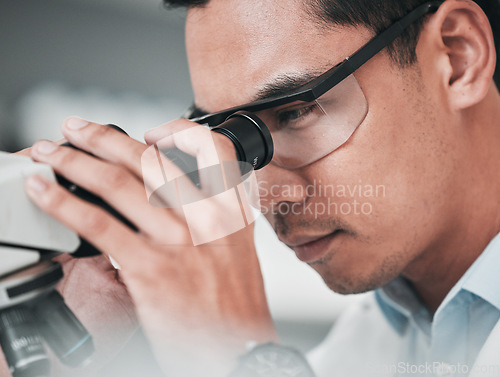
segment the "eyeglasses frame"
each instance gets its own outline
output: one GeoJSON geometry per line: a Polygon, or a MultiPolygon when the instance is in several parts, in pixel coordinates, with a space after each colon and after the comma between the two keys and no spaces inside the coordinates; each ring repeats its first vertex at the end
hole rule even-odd
{"type": "Polygon", "coordinates": [[[320,97],[345,79],[405,32],[407,28],[422,17],[437,10],[444,1],[429,1],[419,6],[402,18],[392,24],[385,30],[373,38],[349,57],[321,75],[288,94],[273,98],[256,101],[199,117],[190,119],[195,122],[202,124],[206,124],[210,127],[214,127],[222,123],[232,114],[239,111],[243,111],[256,112],[298,101],[307,102],[312,102],[320,97]]]}

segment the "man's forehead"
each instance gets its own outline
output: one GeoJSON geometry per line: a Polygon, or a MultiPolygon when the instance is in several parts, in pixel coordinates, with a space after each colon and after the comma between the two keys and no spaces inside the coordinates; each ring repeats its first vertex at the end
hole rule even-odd
{"type": "Polygon", "coordinates": [[[236,58],[247,58],[250,65],[255,60],[261,59],[272,54],[281,49],[285,49],[301,43],[299,36],[308,35],[314,38],[317,33],[314,23],[307,17],[298,0],[292,0],[281,3],[276,0],[211,0],[205,7],[189,9],[186,25],[187,46],[189,55],[200,56],[211,59],[205,63],[209,64],[218,57],[226,63],[230,63],[236,58]]]}
{"type": "Polygon", "coordinates": [[[295,24],[300,23],[304,25],[308,24],[312,19],[306,11],[304,7],[304,0],[247,0],[243,1],[239,0],[210,0],[207,4],[201,7],[193,7],[188,10],[188,24],[191,22],[211,23],[213,25],[235,24],[239,25],[241,30],[247,30],[250,36],[254,35],[257,29],[265,33],[270,30],[275,30],[277,27],[281,29],[287,24],[291,22],[295,24]]]}
{"type": "Polygon", "coordinates": [[[188,13],[186,28],[186,41],[193,88],[197,105],[209,111],[215,111],[252,101],[264,90],[279,81],[289,81],[294,78],[303,81],[304,77],[312,77],[341,61],[362,44],[356,41],[359,37],[358,33],[343,33],[333,28],[327,29],[307,15],[298,1],[279,2],[274,0],[212,0],[206,7],[191,9],[188,13]]]}

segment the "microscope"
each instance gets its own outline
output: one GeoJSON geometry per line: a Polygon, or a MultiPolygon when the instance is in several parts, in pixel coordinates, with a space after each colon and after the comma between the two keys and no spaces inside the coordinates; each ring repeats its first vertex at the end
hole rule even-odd
{"type": "Polygon", "coordinates": [[[90,334],[66,305],[55,287],[64,275],[60,264],[52,261],[53,257],[62,253],[72,253],[78,250],[81,244],[79,237],[74,233],[38,209],[26,196],[24,188],[25,178],[33,174],[39,174],[54,181],[57,178],[49,166],[33,162],[31,158],[0,152],[0,345],[8,364],[11,374],[15,377],[50,377],[50,361],[46,351],[46,345],[66,365],[75,367],[84,363],[93,352],[94,348],[90,334]]]}
{"type": "MultiPolygon", "coordinates": [[[[62,266],[51,259],[62,253],[68,253],[77,258],[97,255],[101,252],[91,244],[43,212],[30,201],[25,193],[24,182],[29,175],[38,174],[58,183],[76,196],[104,209],[135,231],[134,225],[100,198],[74,184],[63,177],[56,175],[48,165],[37,163],[26,157],[0,152],[0,345],[13,377],[50,377],[50,361],[46,349],[47,345],[63,364],[73,367],[84,365],[94,351],[92,337],[64,302],[63,297],[54,289],[63,276],[62,266]]],[[[252,170],[260,169],[271,161],[274,150],[271,134],[264,123],[253,113],[241,111],[230,115],[226,120],[211,130],[229,138],[234,145],[242,177],[252,170]]],[[[183,170],[196,186],[200,187],[196,158],[175,149],[161,151],[183,170]]],[[[119,131],[126,133],[116,125],[106,125],[119,131]]],[[[63,146],[73,147],[67,143],[63,146]]]]}

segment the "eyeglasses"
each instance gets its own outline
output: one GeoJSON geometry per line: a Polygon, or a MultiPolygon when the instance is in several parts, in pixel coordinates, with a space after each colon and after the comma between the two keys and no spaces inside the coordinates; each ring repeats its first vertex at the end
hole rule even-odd
{"type": "Polygon", "coordinates": [[[272,163],[288,169],[294,169],[302,167],[318,160],[342,146],[351,136],[368,114],[368,103],[353,73],[364,64],[403,33],[411,25],[424,16],[437,10],[444,1],[429,1],[419,6],[375,37],[349,57],[321,75],[287,94],[253,102],[214,113],[196,117],[194,113],[185,117],[193,121],[213,127],[225,121],[231,114],[242,110],[252,112],[264,121],[271,133],[274,144],[274,155],[272,163]]]}

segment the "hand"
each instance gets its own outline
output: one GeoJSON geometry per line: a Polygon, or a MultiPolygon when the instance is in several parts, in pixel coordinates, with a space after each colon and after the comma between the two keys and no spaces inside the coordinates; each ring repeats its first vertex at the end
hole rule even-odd
{"type": "MultiPolygon", "coordinates": [[[[107,364],[124,346],[137,328],[137,320],[132,302],[125,287],[117,278],[117,273],[106,257],[102,255],[93,258],[75,259],[66,253],[54,259],[62,265],[64,272],[64,277],[57,287],[60,293],[64,296],[66,304],[77,316],[91,334],[96,351],[90,358],[91,363],[85,368],[79,368],[75,369],[64,366],[57,358],[51,357],[52,376],[88,376],[90,371],[95,371],[107,364]]],[[[10,376],[9,368],[2,352],[0,352],[0,376],[10,376]]]]}
{"type": "Polygon", "coordinates": [[[97,370],[109,363],[127,343],[137,328],[138,324],[133,304],[124,284],[120,281],[117,270],[113,267],[106,256],[102,255],[90,258],[76,259],[66,253],[53,259],[63,265],[64,277],[57,287],[69,308],[73,311],[92,336],[96,352],[90,358],[91,363],[84,368],[73,369],[64,366],[56,360],[51,361],[54,370],[53,376],[88,376],[90,371],[97,370]]]}
{"type": "MultiPolygon", "coordinates": [[[[63,254],[53,259],[62,265],[64,272],[64,276],[57,288],[64,298],[66,303],[88,330],[92,336],[96,352],[90,358],[91,363],[84,370],[78,369],[74,370],[64,366],[54,356],[52,360],[53,376],[66,375],[71,371],[71,376],[83,375],[87,376],[90,370],[96,370],[108,363],[125,345],[137,328],[138,324],[133,304],[124,284],[119,280],[117,272],[106,257],[102,255],[93,258],[75,259],[68,254],[63,254]]],[[[10,375],[4,356],[0,351],[0,376],[6,376],[10,375]]],[[[14,154],[23,156],[31,157],[32,148],[27,148],[14,154]]],[[[58,145],[65,143],[65,139],[54,142],[58,145]]]]}
{"type": "MultiPolygon", "coordinates": [[[[75,119],[71,119],[63,125],[63,135],[74,145],[93,154],[96,158],[82,152],[44,142],[35,144],[31,154],[35,160],[50,164],[55,171],[84,188],[97,194],[132,222],[138,229],[137,234],[104,211],[76,198],[60,187],[39,177],[32,177],[27,182],[27,191],[32,200],[41,208],[93,243],[97,248],[113,257],[121,267],[121,274],[135,303],[139,319],[165,372],[170,376],[226,375],[247,341],[270,341],[276,338],[265,295],[260,268],[253,242],[253,228],[248,226],[228,236],[209,243],[193,246],[193,234],[209,235],[220,232],[220,226],[231,226],[241,215],[242,208],[217,199],[210,202],[188,222],[184,213],[170,194],[161,198],[170,208],[153,207],[149,203],[144,191],[144,181],[148,187],[158,187],[159,176],[154,174],[155,154],[148,157],[147,146],[109,128],[75,119]]],[[[199,168],[212,165],[214,161],[235,161],[235,153],[229,140],[187,120],[177,120],[149,134],[150,143],[162,139],[163,146],[177,147],[185,152],[196,156],[199,168]],[[210,146],[212,136],[216,152],[210,146]]],[[[183,182],[182,192],[202,199],[211,195],[201,191],[188,182],[183,182]]],[[[166,177],[177,177],[182,175],[178,168],[167,159],[161,158],[166,177]]],[[[213,187],[210,177],[201,174],[202,187],[213,187]]]]}

